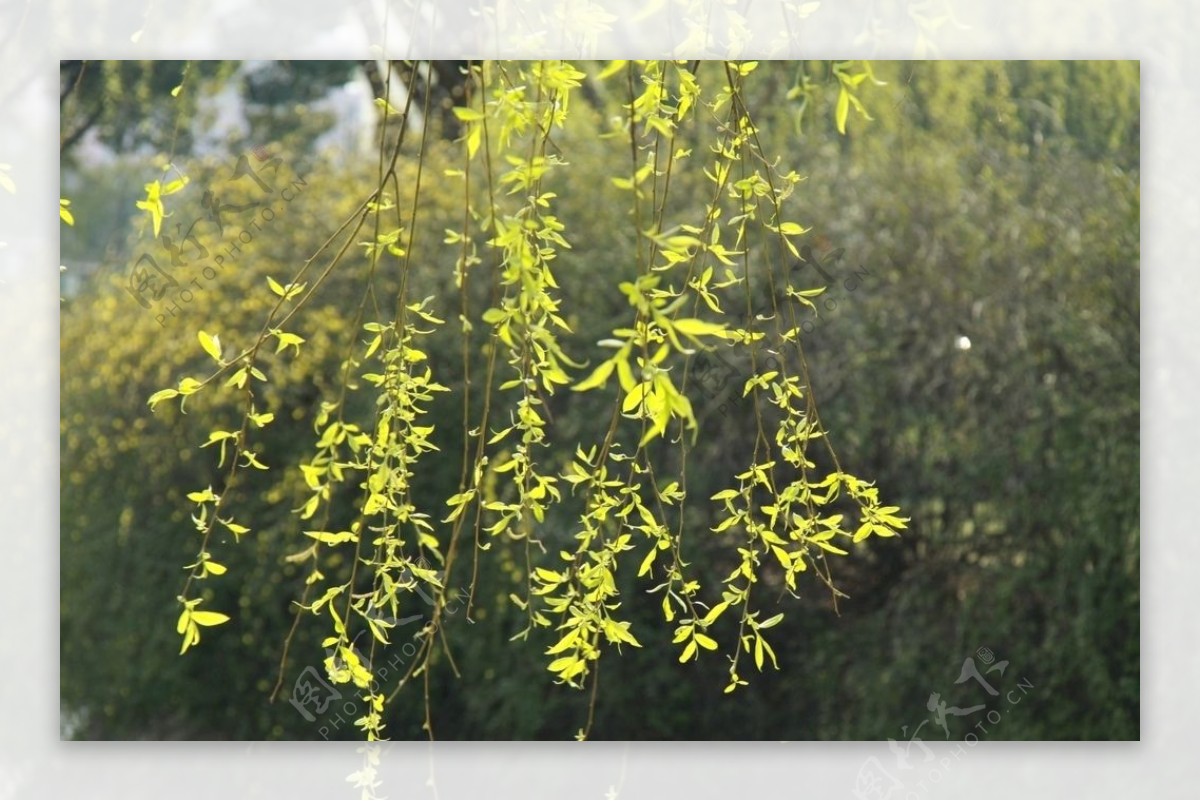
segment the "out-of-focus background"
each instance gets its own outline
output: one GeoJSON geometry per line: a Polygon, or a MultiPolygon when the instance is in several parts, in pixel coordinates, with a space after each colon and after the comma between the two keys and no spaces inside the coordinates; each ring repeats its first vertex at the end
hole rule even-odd
{"type": "MultiPolygon", "coordinates": [[[[990,739],[1137,739],[1139,732],[1139,73],[1133,62],[879,62],[862,98],[873,120],[851,115],[847,137],[833,127],[836,86],[827,63],[763,62],[746,92],[766,150],[806,178],[788,204],[826,270],[807,279],[830,287],[804,339],[823,418],[845,468],[872,480],[913,519],[902,539],[869,542],[835,567],[838,587],[850,596],[834,615],[827,593],[808,586],[773,633],[781,667],[724,696],[726,665],[717,658],[680,666],[653,599],[627,608],[645,648],[604,660],[594,737],[621,739],[911,739],[960,738],[995,711],[990,739]],[[964,681],[968,658],[984,678],[964,681]]],[[[271,299],[264,280],[290,276],[364,198],[377,165],[379,66],[354,62],[63,62],[62,189],[76,224],[64,230],[61,389],[61,683],[64,737],[309,739],[355,736],[353,725],[308,719],[285,700],[267,704],[303,574],[282,558],[300,547],[291,508],[303,497],[300,471],[271,470],[239,509],[256,523],[253,537],[219,546],[231,580],[212,583],[234,620],[181,658],[172,621],[182,566],[195,554],[185,492],[213,482],[211,459],[194,448],[233,408],[200,404],[188,414],[147,412],[146,397],[202,365],[194,331],[205,327],[245,338],[258,330],[271,299]],[[256,164],[260,152],[281,158],[271,178],[297,186],[285,209],[174,314],[142,306],[127,289],[130,270],[147,253],[175,275],[135,204],[167,161],[190,181],[163,227],[178,245],[214,202],[228,227],[196,226],[197,245],[217,253],[237,240],[239,207],[254,203],[255,182],[237,165],[256,164]]],[[[507,641],[524,623],[512,606],[502,544],[480,576],[476,621],[446,623],[462,678],[440,665],[432,684],[437,735],[443,739],[563,738],[577,729],[589,698],[552,683],[539,648],[507,641]]],[[[555,267],[578,343],[604,338],[626,305],[615,285],[634,273],[628,203],[608,179],[614,159],[628,159],[628,140],[602,137],[621,114],[624,88],[593,81],[556,139],[571,158],[555,204],[573,248],[555,267]]],[[[272,465],[296,465],[311,449],[312,416],[335,382],[364,260],[346,261],[304,321],[305,360],[279,360],[268,398],[277,412],[265,456],[272,465]]],[[[461,102],[458,63],[446,62],[397,78],[394,92],[434,86],[415,282],[451,306],[454,253],[441,236],[460,224],[462,184],[439,177],[462,164],[452,106],[461,102]]],[[[701,429],[688,478],[692,493],[705,498],[739,468],[755,422],[738,403],[746,365],[719,363],[691,393],[701,429]]],[[[554,406],[557,459],[567,459],[593,423],[594,407],[566,395],[554,406]]],[[[729,548],[698,519],[691,558],[703,577],[722,575],[729,548]]],[[[451,329],[430,341],[431,360],[447,387],[461,380],[458,340],[451,329]]],[[[308,664],[320,666],[322,630],[312,625],[296,635],[285,686],[308,664]]],[[[461,409],[450,396],[432,406],[444,452],[461,449],[461,409]]],[[[388,731],[393,738],[421,737],[420,694],[401,695],[388,731]]],[[[672,187],[680,215],[702,213],[700,159],[672,187]]],[[[444,498],[458,485],[457,460],[418,476],[429,497],[444,498]]],[[[704,64],[699,78],[718,81],[719,66],[704,64]]],[[[402,169],[415,178],[415,144],[402,169]]]]}

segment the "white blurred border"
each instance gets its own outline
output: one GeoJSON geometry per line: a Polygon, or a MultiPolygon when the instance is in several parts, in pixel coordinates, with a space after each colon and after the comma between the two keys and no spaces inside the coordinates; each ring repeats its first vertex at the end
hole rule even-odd
{"type": "Polygon", "coordinates": [[[1197,200],[1197,9],[1185,0],[1141,2],[830,0],[780,3],[743,0],[648,0],[642,3],[577,0],[361,0],[323,4],[302,0],[0,0],[0,163],[9,163],[18,194],[0,197],[0,482],[2,551],[0,582],[0,797],[359,797],[348,777],[377,759],[380,797],[762,797],[851,797],[864,760],[888,757],[886,743],[723,743],[383,744],[372,754],[355,744],[59,743],[58,709],[58,452],[57,63],[61,58],[364,58],[382,47],[390,57],[618,57],[1133,58],[1142,63],[1143,219],[1143,518],[1142,739],[1141,743],[982,743],[952,765],[923,797],[1162,797],[1200,793],[1191,726],[1200,720],[1197,572],[1200,548],[1188,503],[1194,497],[1200,441],[1189,414],[1197,394],[1198,205],[1197,200]]]}

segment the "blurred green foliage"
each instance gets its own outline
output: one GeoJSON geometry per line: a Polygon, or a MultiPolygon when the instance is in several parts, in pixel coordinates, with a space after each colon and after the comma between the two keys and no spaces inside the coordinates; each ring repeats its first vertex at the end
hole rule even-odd
{"type": "MultiPolygon", "coordinates": [[[[814,286],[832,282],[804,340],[816,394],[842,462],[875,481],[913,518],[903,538],[865,543],[834,569],[837,586],[848,595],[833,612],[827,591],[805,590],[773,634],[782,667],[725,696],[726,666],[715,659],[679,665],[652,598],[627,610],[645,648],[604,659],[594,735],[602,739],[906,739],[929,713],[932,692],[951,705],[1005,710],[992,739],[1136,739],[1139,735],[1139,74],[1131,62],[915,62],[874,64],[882,85],[861,94],[873,121],[851,116],[846,138],[835,132],[836,80],[825,63],[763,63],[747,98],[767,149],[807,178],[788,204],[829,276],[800,272],[814,286]],[[964,661],[983,647],[1008,662],[995,699],[974,683],[955,684],[964,661]],[[1021,678],[1034,686],[1018,707],[1003,697],[1021,678]]],[[[149,414],[149,394],[206,368],[194,331],[218,331],[225,342],[253,339],[273,299],[265,278],[288,279],[361,202],[376,168],[303,152],[301,137],[282,135],[287,118],[268,114],[278,132],[261,134],[284,159],[273,181],[304,181],[291,202],[173,317],[158,320],[125,290],[130,268],[152,241],[148,226],[132,207],[140,185],[158,173],[142,159],[99,168],[76,162],[64,179],[77,221],[63,242],[113,243],[63,301],[61,337],[61,696],[70,736],[85,738],[351,738],[352,724],[306,720],[286,699],[303,668],[321,665],[320,629],[301,624],[292,643],[280,700],[268,703],[304,574],[284,557],[305,547],[287,511],[306,497],[298,465],[309,453],[316,405],[335,390],[366,263],[354,248],[293,330],[306,338],[304,360],[270,356],[267,401],[277,414],[261,452],[272,469],[238,488],[238,517],[255,529],[238,544],[217,543],[232,581],[208,583],[215,603],[236,617],[182,657],[171,621],[183,566],[195,555],[185,492],[217,481],[211,453],[194,448],[237,414],[219,395],[149,414]],[[105,213],[114,184],[127,215],[105,213]]],[[[506,599],[524,556],[499,539],[480,564],[472,617],[449,614],[445,629],[461,678],[436,661],[430,691],[440,739],[562,738],[586,716],[587,696],[553,684],[538,646],[506,642],[525,619],[506,599]]],[[[604,338],[627,305],[616,284],[633,276],[635,234],[626,202],[608,180],[614,159],[628,159],[628,140],[618,136],[622,86],[595,84],[556,143],[570,158],[554,205],[573,247],[556,268],[566,317],[581,344],[604,338]]],[[[755,421],[737,401],[750,365],[722,362],[689,392],[701,430],[689,468],[689,494],[707,498],[738,468],[755,421]]],[[[460,164],[462,146],[445,139],[427,146],[412,294],[452,300],[454,249],[441,244],[444,229],[460,227],[463,184],[440,176],[460,164]]],[[[175,159],[192,183],[164,227],[202,217],[205,188],[229,203],[250,202],[252,186],[229,180],[237,153],[175,159]]],[[[554,439],[564,450],[546,457],[557,470],[604,415],[600,401],[569,393],[552,399],[554,439]]],[[[178,80],[166,64],[115,92],[125,110],[174,126],[168,93],[178,80]]],[[[685,555],[703,579],[714,580],[732,567],[696,504],[685,555]]],[[[460,333],[447,325],[427,342],[438,381],[453,388],[462,382],[460,333]]],[[[431,406],[443,453],[460,453],[464,437],[458,400],[440,396],[431,406]]],[[[392,738],[419,737],[422,699],[414,686],[400,695],[387,730],[392,738]]],[[[416,480],[429,497],[444,498],[458,487],[458,460],[429,461],[416,480]]],[[[671,187],[680,214],[697,207],[703,182],[698,159],[671,187]]],[[[223,236],[210,224],[195,229],[203,247],[222,253],[241,230],[233,221],[223,236]]],[[[985,713],[946,718],[947,736],[960,739],[985,713]]],[[[470,288],[472,304],[485,309],[491,282],[480,278],[470,288]]],[[[304,82],[279,79],[268,89],[275,104],[304,82]]],[[[473,376],[481,375],[485,338],[473,339],[473,376]]],[[[163,143],[114,129],[113,143],[163,143]]],[[[381,298],[400,278],[378,276],[381,298]]],[[[926,740],[942,739],[936,722],[921,731],[926,740]]],[[[401,169],[415,179],[415,151],[401,169]]]]}

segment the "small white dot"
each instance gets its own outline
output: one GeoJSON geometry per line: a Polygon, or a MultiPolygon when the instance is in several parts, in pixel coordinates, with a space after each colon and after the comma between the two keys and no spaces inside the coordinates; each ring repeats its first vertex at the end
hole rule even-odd
{"type": "Polygon", "coordinates": [[[964,335],[958,337],[955,341],[955,347],[960,350],[965,351],[971,349],[971,343],[970,338],[964,335]]]}

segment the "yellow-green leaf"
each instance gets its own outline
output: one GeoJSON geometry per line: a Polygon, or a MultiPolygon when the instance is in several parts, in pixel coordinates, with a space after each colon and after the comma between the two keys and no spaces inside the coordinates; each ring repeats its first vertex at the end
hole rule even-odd
{"type": "Polygon", "coordinates": [[[724,325],[720,325],[693,318],[685,318],[674,321],[672,325],[676,331],[693,338],[704,336],[724,336],[726,330],[724,325]]]}
{"type": "Polygon", "coordinates": [[[193,611],[191,614],[191,620],[201,626],[215,626],[226,622],[230,619],[228,615],[222,613],[207,611],[193,611]]]}
{"type": "Polygon", "coordinates": [[[386,98],[377,98],[373,101],[377,107],[384,111],[385,115],[399,114],[400,113],[386,98]]]}
{"type": "Polygon", "coordinates": [[[163,389],[150,396],[148,403],[152,410],[160,402],[176,397],[181,393],[174,389],[163,389]]]}
{"type": "Polygon", "coordinates": [[[344,531],[336,533],[323,531],[304,531],[305,535],[325,544],[335,545],[347,542],[357,541],[357,535],[350,531],[344,531]]]}
{"type": "Polygon", "coordinates": [[[585,379],[572,388],[576,391],[583,391],[603,386],[615,368],[615,360],[611,359],[602,363],[585,379]]]}
{"type": "Polygon", "coordinates": [[[729,601],[722,601],[722,602],[711,608],[702,621],[703,625],[707,626],[712,624],[729,606],[729,601]]]}
{"type": "Polygon", "coordinates": [[[596,80],[603,80],[615,74],[625,68],[627,60],[613,60],[602,70],[596,76],[596,80]]]}
{"type": "Polygon", "coordinates": [[[838,130],[840,134],[845,134],[845,126],[849,109],[849,94],[845,88],[840,89],[836,107],[836,121],[838,130]]]}
{"type": "Polygon", "coordinates": [[[222,363],[221,354],[221,349],[218,336],[210,335],[203,330],[198,331],[198,339],[203,349],[215,360],[219,363],[222,363]]]}
{"type": "Polygon", "coordinates": [[[146,192],[146,199],[135,202],[136,207],[144,210],[150,214],[155,238],[159,235],[162,221],[165,211],[161,200],[162,190],[159,180],[143,185],[146,192]]]}
{"type": "Polygon", "coordinates": [[[185,176],[180,178],[167,184],[161,191],[161,195],[168,195],[173,194],[183,189],[190,180],[185,176]]]}
{"type": "Polygon", "coordinates": [[[186,396],[193,394],[199,390],[203,386],[201,382],[191,377],[186,377],[180,381],[178,388],[178,394],[186,396]]]}

